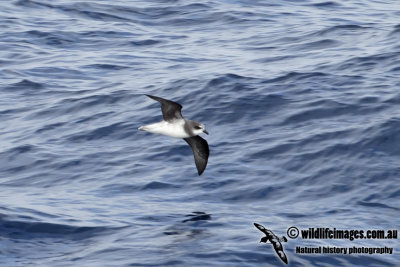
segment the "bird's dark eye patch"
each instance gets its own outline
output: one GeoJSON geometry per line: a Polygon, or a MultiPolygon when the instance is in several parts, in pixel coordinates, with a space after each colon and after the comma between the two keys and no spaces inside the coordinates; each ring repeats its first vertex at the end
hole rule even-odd
{"type": "Polygon", "coordinates": [[[200,130],[198,129],[203,129],[199,126],[195,126],[194,128],[200,130]]]}

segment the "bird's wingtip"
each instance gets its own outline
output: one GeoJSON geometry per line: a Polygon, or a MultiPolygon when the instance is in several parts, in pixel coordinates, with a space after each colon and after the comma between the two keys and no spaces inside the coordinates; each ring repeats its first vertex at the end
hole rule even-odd
{"type": "Polygon", "coordinates": [[[201,176],[205,169],[206,168],[202,169],[198,169],[198,175],[201,176]]]}

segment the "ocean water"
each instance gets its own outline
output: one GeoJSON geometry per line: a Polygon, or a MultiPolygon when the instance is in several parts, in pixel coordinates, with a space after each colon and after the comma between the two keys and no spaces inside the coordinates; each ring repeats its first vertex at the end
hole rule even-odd
{"type": "MultiPolygon", "coordinates": [[[[399,229],[400,222],[400,2],[373,0],[326,1],[322,0],[252,1],[237,0],[183,1],[28,0],[10,1],[2,0],[0,8],[0,266],[285,266],[270,244],[258,243],[263,234],[252,225],[256,221],[280,236],[288,236],[287,229],[294,226],[300,229],[323,227],[342,229],[399,229]],[[203,175],[198,177],[190,147],[182,140],[137,131],[138,126],[162,120],[159,104],[144,95],[151,94],[182,103],[184,117],[205,123],[210,135],[205,137],[210,145],[209,163],[203,175]]],[[[399,240],[358,239],[353,241],[324,239],[306,240],[299,237],[282,244],[290,266],[400,266],[399,240]],[[296,247],[394,247],[394,254],[296,254],[296,247]]]]}

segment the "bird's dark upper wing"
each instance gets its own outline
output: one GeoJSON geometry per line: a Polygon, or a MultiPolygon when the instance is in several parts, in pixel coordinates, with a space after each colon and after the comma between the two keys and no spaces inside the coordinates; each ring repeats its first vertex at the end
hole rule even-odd
{"type": "Polygon", "coordinates": [[[283,250],[283,248],[280,242],[278,241],[277,243],[273,243],[274,248],[277,254],[280,258],[281,260],[287,264],[288,264],[288,261],[286,255],[283,250]]]}
{"type": "Polygon", "coordinates": [[[207,141],[199,136],[193,136],[195,137],[184,138],[184,139],[191,147],[193,151],[195,163],[198,171],[198,174],[201,175],[205,169],[208,161],[209,153],[209,147],[207,141]]]}
{"type": "Polygon", "coordinates": [[[267,234],[267,229],[261,225],[256,223],[254,223],[255,227],[257,228],[264,233],[267,234]]]}
{"type": "Polygon", "coordinates": [[[161,108],[163,115],[164,120],[166,121],[170,121],[176,119],[182,119],[181,111],[182,107],[181,105],[175,102],[158,97],[150,95],[146,95],[149,97],[161,103],[161,108]]]}

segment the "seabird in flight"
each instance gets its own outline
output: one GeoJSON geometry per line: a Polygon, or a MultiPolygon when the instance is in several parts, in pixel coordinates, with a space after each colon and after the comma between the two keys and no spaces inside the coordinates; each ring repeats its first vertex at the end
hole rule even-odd
{"type": "Polygon", "coordinates": [[[139,127],[138,129],[152,133],[165,135],[176,138],[182,138],[191,146],[194,156],[195,163],[200,176],[204,171],[208,162],[209,152],[209,147],[206,140],[199,136],[199,134],[204,133],[209,134],[205,128],[204,124],[183,118],[181,112],[182,106],[178,103],[152,95],[146,95],[156,101],[160,102],[163,116],[163,121],[139,127]]]}

